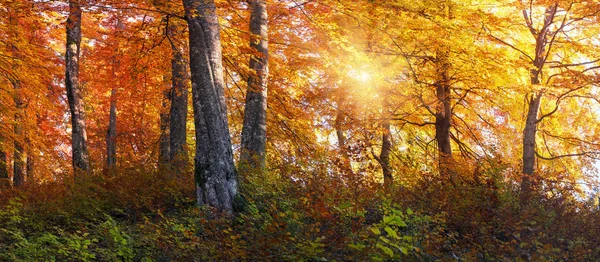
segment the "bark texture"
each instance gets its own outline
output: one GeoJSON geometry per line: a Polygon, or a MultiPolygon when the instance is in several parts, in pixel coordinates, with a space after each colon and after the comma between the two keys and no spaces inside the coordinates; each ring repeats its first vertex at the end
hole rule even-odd
{"type": "Polygon", "coordinates": [[[250,16],[251,48],[254,52],[250,60],[250,69],[252,70],[248,79],[248,87],[246,95],[246,100],[242,133],[241,148],[241,163],[251,169],[263,168],[265,164],[266,127],[267,94],[268,72],[268,18],[266,0],[250,0],[251,15],[250,16]]]}
{"type": "MultiPolygon", "coordinates": [[[[187,81],[186,62],[181,53],[175,46],[172,46],[172,85],[171,98],[170,119],[170,159],[177,162],[187,159],[186,142],[187,134],[186,130],[187,122],[188,90],[187,81]]],[[[182,163],[173,163],[177,166],[180,167],[182,163]]]]}
{"type": "Polygon", "coordinates": [[[116,113],[117,99],[116,95],[117,91],[116,87],[113,87],[111,91],[110,101],[110,105],[109,122],[106,139],[107,151],[107,167],[111,168],[115,166],[117,162],[116,157],[116,147],[117,125],[117,117],[116,113]]]}
{"type": "Polygon", "coordinates": [[[196,144],[195,171],[198,204],[211,206],[225,212],[232,213],[233,209],[233,201],[237,194],[237,176],[235,170],[228,126],[227,113],[224,92],[224,84],[220,38],[220,30],[216,13],[216,7],[214,1],[202,0],[183,0],[185,10],[189,28],[190,64],[192,80],[192,88],[194,115],[194,121],[196,128],[196,144]]]}
{"type": "Polygon", "coordinates": [[[71,115],[72,131],[72,163],[76,174],[81,171],[89,171],[89,159],[87,145],[87,137],[82,96],[79,84],[79,60],[81,36],[81,18],[82,12],[80,4],[78,0],[71,0],[69,3],[69,13],[66,28],[66,56],[65,54],[66,67],[65,86],[66,86],[68,102],[71,115]]]}

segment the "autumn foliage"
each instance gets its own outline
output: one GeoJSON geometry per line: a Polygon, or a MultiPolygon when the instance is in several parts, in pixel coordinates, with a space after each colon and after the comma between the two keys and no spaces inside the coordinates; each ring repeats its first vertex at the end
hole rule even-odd
{"type": "Polygon", "coordinates": [[[0,261],[595,261],[600,259],[600,214],[598,190],[600,45],[598,21],[600,6],[592,1],[532,0],[471,1],[283,0],[215,1],[217,23],[211,23],[210,10],[200,15],[199,0],[129,0],[76,0],[64,1],[0,0],[0,261]],[[89,170],[73,169],[72,120],[64,69],[76,60],[79,68],[78,84],[85,123],[89,170]],[[80,56],[67,59],[66,27],[71,3],[82,6],[80,56]],[[226,204],[212,202],[206,197],[223,169],[230,185],[226,204]]]}

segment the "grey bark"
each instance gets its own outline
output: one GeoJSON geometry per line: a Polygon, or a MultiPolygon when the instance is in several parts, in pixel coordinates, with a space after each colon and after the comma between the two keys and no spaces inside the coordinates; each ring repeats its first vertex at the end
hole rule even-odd
{"type": "MultiPolygon", "coordinates": [[[[172,45],[172,87],[171,96],[170,119],[170,159],[178,163],[174,163],[177,167],[181,167],[181,161],[185,161],[187,158],[186,142],[187,134],[187,124],[188,94],[186,62],[178,48],[172,45]]],[[[175,30],[173,27],[169,30],[175,30]]]]}
{"type": "Polygon", "coordinates": [[[66,70],[65,84],[67,92],[67,96],[71,115],[72,131],[72,163],[76,175],[80,171],[89,171],[89,159],[87,145],[87,138],[83,102],[79,82],[79,60],[81,36],[81,19],[82,11],[78,0],[71,0],[69,3],[69,13],[66,26],[66,53],[65,57],[66,63],[66,70]]]}
{"type": "Polygon", "coordinates": [[[216,13],[216,7],[214,1],[202,0],[183,0],[189,31],[190,61],[194,115],[194,121],[196,128],[196,145],[195,172],[198,204],[211,206],[228,213],[233,213],[233,201],[237,194],[237,176],[235,170],[228,126],[227,113],[224,92],[224,84],[220,38],[220,30],[216,13]]]}
{"type": "Polygon", "coordinates": [[[251,15],[250,16],[250,25],[251,39],[250,44],[253,54],[250,60],[250,67],[251,71],[248,81],[242,133],[241,148],[241,163],[251,169],[263,168],[265,166],[266,128],[267,92],[268,74],[268,18],[266,0],[250,0],[251,15]]]}
{"type": "Polygon", "coordinates": [[[109,123],[106,137],[107,153],[107,167],[111,168],[115,166],[117,161],[116,158],[116,151],[117,121],[116,111],[117,101],[117,88],[113,87],[111,91],[110,104],[109,123]]]}

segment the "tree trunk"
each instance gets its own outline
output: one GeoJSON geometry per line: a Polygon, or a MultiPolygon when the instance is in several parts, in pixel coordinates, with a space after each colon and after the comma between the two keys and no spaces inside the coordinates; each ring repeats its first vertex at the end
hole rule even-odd
{"type": "Polygon", "coordinates": [[[391,129],[390,122],[390,113],[389,94],[384,92],[382,103],[382,114],[381,116],[383,120],[382,125],[383,130],[382,139],[382,144],[380,154],[377,160],[380,164],[382,168],[384,183],[386,187],[393,184],[393,170],[390,164],[390,157],[392,149],[391,129]]]}
{"type": "MultiPolygon", "coordinates": [[[[117,97],[118,87],[122,85],[122,74],[118,74],[118,70],[121,70],[121,63],[120,54],[116,54],[113,58],[112,72],[113,78],[117,80],[116,84],[114,84],[111,90],[110,100],[109,119],[109,123],[106,136],[107,162],[107,168],[110,169],[115,167],[117,163],[117,146],[116,142],[117,136],[117,97]]],[[[120,19],[117,19],[116,30],[117,34],[118,33],[122,32],[125,28],[124,24],[122,23],[120,19]]],[[[114,47],[115,51],[119,52],[120,48],[118,42],[114,47]]]]}
{"type": "MultiPolygon", "coordinates": [[[[185,165],[187,157],[186,142],[187,134],[186,130],[187,122],[188,94],[186,63],[179,49],[172,45],[172,89],[171,93],[170,124],[170,160],[175,162],[176,167],[181,168],[185,165]]],[[[170,32],[176,28],[169,28],[170,32]]]]}
{"type": "Polygon", "coordinates": [[[446,173],[451,162],[452,157],[452,153],[450,137],[451,117],[452,117],[451,104],[450,83],[448,75],[449,65],[447,59],[447,53],[440,52],[438,55],[438,62],[440,67],[438,72],[440,79],[435,83],[437,100],[435,116],[436,119],[435,124],[436,138],[438,149],[440,170],[444,173],[446,173]]]}
{"type": "MultiPolygon", "coordinates": [[[[14,89],[13,99],[15,106],[13,129],[14,134],[13,141],[14,146],[13,159],[13,185],[18,187],[25,184],[25,163],[24,156],[25,154],[22,142],[23,142],[23,120],[24,109],[23,111],[24,104],[22,96],[22,88],[20,79],[16,76],[14,77],[10,77],[9,79],[14,89]]],[[[19,61],[22,57],[16,46],[18,39],[18,21],[11,15],[9,15],[10,34],[11,39],[8,45],[8,50],[10,50],[11,54],[14,58],[12,66],[12,70],[15,72],[23,71],[21,69],[19,61]]]]}
{"type": "Polygon", "coordinates": [[[267,94],[268,72],[268,20],[266,0],[250,0],[251,15],[250,16],[251,48],[254,52],[250,60],[250,67],[251,71],[248,81],[241,145],[241,163],[251,169],[265,168],[266,126],[267,94]]]}
{"type": "Polygon", "coordinates": [[[345,94],[342,94],[343,90],[339,89],[337,90],[341,92],[338,94],[337,105],[337,111],[334,126],[338,143],[338,149],[341,155],[341,161],[342,159],[341,165],[346,171],[351,173],[352,169],[348,149],[346,146],[346,138],[344,134],[344,125],[343,125],[345,118],[344,110],[345,104],[345,94]]]}
{"type": "MultiPolygon", "coordinates": [[[[435,122],[436,138],[438,150],[438,157],[440,173],[450,175],[450,169],[452,161],[452,153],[450,131],[452,115],[451,100],[451,86],[449,74],[449,70],[451,65],[449,61],[449,51],[448,47],[441,47],[441,49],[436,52],[438,70],[437,75],[439,77],[434,85],[436,90],[437,103],[435,109],[435,122]]],[[[453,7],[451,1],[445,0],[443,4],[445,8],[445,15],[448,20],[452,20],[454,18],[453,13],[453,7]]],[[[451,175],[449,178],[452,179],[451,175]]]]}
{"type": "Polygon", "coordinates": [[[392,147],[391,133],[390,124],[387,119],[383,121],[383,126],[382,145],[380,155],[379,157],[383,172],[384,182],[384,186],[389,186],[393,184],[392,169],[390,165],[390,158],[392,147]]]}
{"type": "MultiPolygon", "coordinates": [[[[537,127],[538,123],[538,113],[542,96],[542,92],[534,92],[528,95],[527,99],[528,105],[528,114],[527,112],[525,127],[523,131],[523,153],[522,157],[523,165],[523,171],[521,185],[521,192],[520,201],[522,206],[528,203],[531,193],[531,179],[534,174],[536,157],[535,151],[537,127]]],[[[530,71],[530,81],[533,87],[541,84],[542,69],[549,54],[546,53],[546,47],[549,43],[550,29],[558,9],[558,2],[546,8],[543,27],[537,31],[530,22],[530,18],[527,11],[523,11],[524,18],[529,29],[536,41],[535,52],[535,57],[533,61],[533,67],[530,71]]]]}
{"type": "Polygon", "coordinates": [[[26,182],[27,180],[29,184],[33,183],[35,180],[35,171],[34,166],[35,168],[34,162],[35,164],[35,158],[32,152],[34,151],[30,148],[32,147],[30,145],[29,148],[27,155],[26,162],[26,182]]]}
{"type": "Polygon", "coordinates": [[[107,168],[113,168],[116,164],[117,160],[116,159],[116,140],[117,132],[116,128],[117,123],[116,108],[117,97],[116,96],[117,88],[113,87],[111,91],[110,102],[110,107],[109,122],[106,139],[107,151],[107,168]]]}
{"type": "Polygon", "coordinates": [[[237,194],[237,176],[235,172],[231,143],[228,126],[227,113],[224,92],[224,84],[220,38],[220,30],[216,13],[216,7],[214,1],[204,0],[183,0],[189,28],[190,63],[192,82],[194,117],[196,129],[196,145],[195,172],[197,191],[197,200],[199,205],[208,205],[231,214],[233,210],[233,201],[237,194]]]}
{"type": "Polygon", "coordinates": [[[87,172],[89,169],[89,160],[87,146],[87,140],[86,127],[84,117],[84,109],[81,92],[79,84],[79,60],[81,36],[81,19],[82,11],[78,0],[71,0],[69,3],[69,13],[66,28],[66,53],[65,57],[66,65],[66,71],[65,84],[67,92],[67,96],[71,115],[72,131],[72,162],[75,173],[76,174],[82,171],[87,172]]]}
{"type": "Polygon", "coordinates": [[[22,103],[19,98],[16,98],[17,106],[17,113],[15,113],[14,135],[15,135],[14,143],[13,168],[13,184],[16,188],[25,184],[25,168],[26,168],[24,159],[25,155],[24,149],[21,141],[20,140],[23,134],[21,124],[23,120],[20,111],[21,111],[22,103]]]}
{"type": "MultiPolygon", "coordinates": [[[[169,110],[170,106],[171,92],[172,89],[169,84],[169,88],[163,91],[163,95],[161,108],[160,115],[160,127],[159,150],[159,166],[160,166],[170,161],[170,136],[169,131],[170,121],[169,116],[170,118],[169,110]]],[[[163,80],[169,79],[167,77],[163,77],[163,80]]]]}
{"type": "Polygon", "coordinates": [[[526,202],[529,198],[531,189],[531,177],[534,173],[535,159],[535,141],[537,129],[537,117],[541,99],[541,95],[533,95],[528,101],[529,110],[526,119],[526,124],[523,133],[523,172],[521,190],[521,194],[522,202],[526,202]]]}
{"type": "Polygon", "coordinates": [[[0,190],[11,187],[10,177],[9,179],[8,161],[6,152],[4,150],[0,150],[0,190]]]}

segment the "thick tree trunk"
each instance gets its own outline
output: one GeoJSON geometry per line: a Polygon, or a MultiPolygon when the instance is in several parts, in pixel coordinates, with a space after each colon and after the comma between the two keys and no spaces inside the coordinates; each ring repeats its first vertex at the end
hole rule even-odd
{"type": "Polygon", "coordinates": [[[116,110],[117,96],[116,98],[117,88],[113,87],[111,91],[110,101],[110,105],[109,122],[106,139],[107,153],[107,168],[113,168],[116,164],[117,160],[116,159],[116,151],[117,121],[116,110]]]}
{"type": "Polygon", "coordinates": [[[86,127],[84,117],[84,109],[81,92],[79,84],[79,60],[81,36],[81,19],[82,11],[78,0],[71,0],[69,3],[69,14],[66,27],[66,53],[65,57],[66,63],[66,72],[65,83],[71,116],[72,128],[72,161],[74,170],[77,175],[80,171],[89,171],[89,160],[87,146],[87,140],[86,127]]]}
{"type": "MultiPolygon", "coordinates": [[[[171,92],[172,88],[170,87],[163,91],[163,95],[161,108],[160,115],[160,127],[159,150],[159,166],[160,166],[166,163],[170,160],[170,138],[169,131],[170,121],[169,116],[170,118],[169,110],[170,106],[171,92]]],[[[164,77],[163,79],[169,79],[164,77]]]]}
{"type": "Polygon", "coordinates": [[[186,62],[179,50],[174,45],[172,48],[172,89],[171,93],[170,124],[170,158],[178,168],[182,168],[187,159],[186,141],[187,135],[187,119],[188,97],[187,75],[186,68],[186,62]]]}
{"type": "Polygon", "coordinates": [[[250,0],[251,15],[250,18],[250,27],[251,37],[250,46],[254,52],[250,60],[250,68],[252,71],[248,79],[248,85],[244,115],[241,145],[241,163],[251,169],[263,168],[265,165],[266,127],[267,94],[268,72],[268,20],[266,0],[250,0]]]}
{"type": "Polygon", "coordinates": [[[192,81],[194,120],[196,127],[196,146],[195,169],[197,192],[197,200],[199,205],[210,205],[224,212],[233,213],[233,201],[237,194],[237,176],[235,170],[228,126],[227,113],[224,92],[224,84],[220,38],[220,30],[216,13],[216,7],[214,1],[204,0],[183,0],[189,28],[190,62],[192,81]]]}

